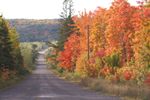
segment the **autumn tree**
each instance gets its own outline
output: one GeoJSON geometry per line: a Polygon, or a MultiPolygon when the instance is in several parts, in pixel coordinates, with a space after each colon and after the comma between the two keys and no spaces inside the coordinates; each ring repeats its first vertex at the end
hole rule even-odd
{"type": "Polygon", "coordinates": [[[106,25],[106,20],[105,20],[106,18],[105,17],[106,9],[100,8],[96,8],[98,9],[94,12],[93,17],[93,19],[91,24],[90,35],[91,38],[90,39],[91,45],[93,49],[94,52],[98,52],[100,49],[104,49],[105,51],[106,47],[106,40],[105,33],[106,27],[107,23],[106,25]]]}
{"type": "Polygon", "coordinates": [[[133,21],[135,33],[134,35],[133,42],[134,57],[137,65],[139,66],[143,65],[142,66],[144,65],[145,67],[150,66],[150,62],[149,64],[150,60],[149,56],[150,54],[149,55],[150,50],[149,52],[150,48],[150,40],[149,36],[150,32],[150,8],[148,0],[147,3],[141,4],[140,6],[136,7],[136,12],[135,12],[133,17],[134,17],[133,21]]]}
{"type": "Polygon", "coordinates": [[[71,37],[68,37],[68,38],[64,45],[64,50],[59,53],[58,62],[59,60],[59,66],[69,71],[74,71],[76,67],[76,64],[77,58],[80,54],[80,46],[79,42],[80,44],[80,39],[78,35],[79,34],[74,33],[69,36],[71,37]]]}
{"type": "Polygon", "coordinates": [[[88,40],[87,42],[88,39],[86,39],[91,37],[88,37],[87,33],[88,29],[90,32],[90,28],[92,27],[90,27],[92,20],[92,12],[87,13],[85,10],[85,12],[80,14],[80,17],[78,17],[74,18],[75,25],[77,28],[79,32],[80,36],[80,45],[81,51],[82,53],[87,51],[88,47],[87,48],[87,44],[88,40]]]}
{"type": "Polygon", "coordinates": [[[110,53],[117,52],[121,54],[121,60],[123,65],[126,61],[130,61],[131,58],[133,54],[132,55],[131,40],[132,36],[133,28],[131,20],[132,18],[133,10],[129,3],[125,0],[115,0],[110,8],[107,13],[107,27],[106,31],[107,45],[107,53],[110,53]]]}

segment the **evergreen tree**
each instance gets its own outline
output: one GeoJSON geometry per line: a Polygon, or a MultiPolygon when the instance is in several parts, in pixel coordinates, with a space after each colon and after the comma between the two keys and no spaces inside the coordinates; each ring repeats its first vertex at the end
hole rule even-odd
{"type": "Polygon", "coordinates": [[[11,28],[6,20],[2,18],[2,15],[0,18],[0,66],[1,70],[3,68],[7,68],[11,70],[19,70],[23,65],[23,58],[22,58],[20,49],[18,35],[15,29],[11,28]]]}
{"type": "Polygon", "coordinates": [[[12,54],[14,62],[14,64],[15,66],[14,65],[15,69],[16,69],[23,66],[23,58],[21,54],[20,45],[19,40],[19,36],[15,29],[11,28],[9,30],[9,34],[10,40],[12,44],[11,43],[12,47],[12,54]]]}
{"type": "Polygon", "coordinates": [[[60,16],[61,18],[60,22],[61,22],[60,34],[60,38],[58,44],[60,50],[63,50],[64,44],[64,43],[67,39],[68,36],[69,38],[70,34],[72,34],[74,32],[74,28],[75,28],[73,24],[74,24],[74,22],[72,18],[74,9],[73,8],[73,1],[71,0],[64,0],[63,5],[63,11],[60,16]]]}
{"type": "Polygon", "coordinates": [[[6,67],[10,69],[13,69],[14,63],[12,53],[12,44],[10,40],[9,33],[9,31],[7,23],[2,17],[1,15],[0,20],[0,66],[1,68],[6,67]]]}

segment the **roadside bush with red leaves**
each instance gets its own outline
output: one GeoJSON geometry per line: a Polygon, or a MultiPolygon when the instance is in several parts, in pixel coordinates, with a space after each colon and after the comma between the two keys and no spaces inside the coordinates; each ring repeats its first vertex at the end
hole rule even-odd
{"type": "Polygon", "coordinates": [[[150,86],[150,73],[149,73],[146,78],[145,82],[144,83],[150,86]]]}
{"type": "Polygon", "coordinates": [[[59,61],[59,66],[65,69],[70,71],[74,71],[77,58],[79,56],[80,52],[80,46],[79,42],[80,44],[79,37],[75,32],[74,34],[72,34],[69,38],[68,36],[68,40],[65,42],[64,49],[63,51],[59,52],[59,56],[57,60],[59,61]]]}
{"type": "Polygon", "coordinates": [[[1,72],[1,78],[4,80],[8,80],[10,75],[10,73],[9,69],[5,68],[3,68],[1,72]]]}
{"type": "Polygon", "coordinates": [[[110,74],[112,73],[112,68],[110,67],[103,67],[100,71],[101,75],[105,77],[110,74]]]}
{"type": "Polygon", "coordinates": [[[123,75],[125,79],[126,80],[130,80],[131,79],[133,75],[132,71],[126,70],[125,72],[124,70],[124,75],[123,75]]]}

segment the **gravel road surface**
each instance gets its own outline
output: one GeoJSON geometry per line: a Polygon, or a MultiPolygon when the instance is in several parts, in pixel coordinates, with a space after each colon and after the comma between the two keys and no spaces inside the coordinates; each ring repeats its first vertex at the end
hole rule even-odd
{"type": "Polygon", "coordinates": [[[26,79],[19,83],[6,89],[0,91],[0,100],[119,100],[119,98],[118,97],[108,96],[98,93],[96,93],[90,90],[86,89],[84,89],[80,86],[76,84],[68,82],[64,80],[60,79],[56,76],[51,73],[46,67],[44,56],[41,54],[40,53],[37,64],[36,69],[36,70],[32,72],[34,73],[26,78],[26,79]]]}

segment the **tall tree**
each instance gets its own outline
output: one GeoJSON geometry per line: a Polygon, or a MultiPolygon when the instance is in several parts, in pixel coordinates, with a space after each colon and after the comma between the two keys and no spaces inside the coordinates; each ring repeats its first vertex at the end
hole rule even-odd
{"type": "Polygon", "coordinates": [[[61,50],[63,50],[64,44],[64,43],[67,39],[67,37],[71,36],[69,35],[73,33],[74,29],[75,28],[73,24],[74,24],[73,18],[72,20],[74,10],[73,7],[73,1],[71,0],[64,0],[63,5],[63,11],[62,11],[60,16],[61,18],[60,22],[61,22],[60,34],[60,38],[58,43],[60,51],[61,50]]]}
{"type": "Polygon", "coordinates": [[[0,68],[7,68],[11,70],[20,70],[18,69],[23,68],[23,59],[21,55],[19,44],[18,35],[15,29],[14,29],[10,27],[8,22],[1,16],[0,19],[0,68]]]}
{"type": "Polygon", "coordinates": [[[76,67],[76,62],[77,58],[80,54],[80,37],[75,33],[74,33],[69,36],[71,37],[68,37],[67,41],[65,43],[64,47],[64,51],[60,52],[58,59],[59,63],[60,61],[59,66],[69,71],[74,71],[76,67]]]}
{"type": "Polygon", "coordinates": [[[2,15],[0,18],[0,67],[3,68],[1,67],[6,67],[10,69],[12,69],[14,65],[14,63],[12,53],[12,44],[10,40],[9,33],[8,25],[6,21],[2,18],[2,15]]]}
{"type": "Polygon", "coordinates": [[[115,0],[112,4],[112,5],[108,11],[108,19],[107,23],[108,25],[106,30],[107,42],[108,52],[112,53],[113,52],[119,52],[121,55],[122,59],[121,60],[123,65],[126,61],[129,61],[132,55],[131,42],[130,44],[131,40],[130,38],[132,35],[133,31],[133,27],[131,21],[132,15],[134,10],[132,8],[129,3],[125,0],[115,0]]]}
{"type": "Polygon", "coordinates": [[[16,69],[23,66],[23,57],[22,57],[20,49],[19,36],[15,29],[13,28],[9,28],[9,35],[12,47],[12,54],[14,62],[14,66],[15,64],[14,68],[16,69]]]}
{"type": "Polygon", "coordinates": [[[101,49],[105,49],[106,43],[105,31],[106,29],[106,22],[105,18],[106,20],[105,16],[106,10],[102,8],[98,8],[94,13],[93,19],[92,22],[90,36],[92,37],[90,38],[92,45],[90,45],[94,47],[92,47],[94,51],[95,52],[96,52],[101,49]]]}
{"type": "Polygon", "coordinates": [[[80,17],[76,18],[74,18],[75,23],[76,27],[80,30],[78,30],[80,34],[80,45],[81,51],[82,53],[88,50],[87,44],[88,44],[88,37],[90,41],[90,34],[89,34],[89,38],[88,35],[87,33],[89,32],[86,31],[90,31],[90,28],[89,28],[91,24],[92,20],[92,17],[93,13],[91,12],[87,13],[86,10],[84,13],[80,14],[80,17]]]}
{"type": "Polygon", "coordinates": [[[133,47],[134,53],[134,57],[137,64],[141,66],[141,62],[142,64],[142,65],[150,67],[150,56],[149,58],[150,52],[150,40],[149,36],[150,32],[150,6],[149,6],[150,4],[148,0],[146,0],[148,1],[143,4],[145,5],[141,4],[142,5],[136,8],[136,13],[134,14],[134,18],[133,20],[135,32],[133,40],[134,44],[133,47]]]}

